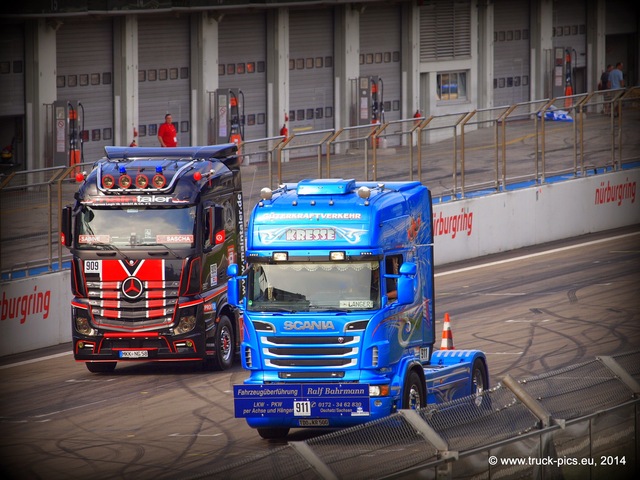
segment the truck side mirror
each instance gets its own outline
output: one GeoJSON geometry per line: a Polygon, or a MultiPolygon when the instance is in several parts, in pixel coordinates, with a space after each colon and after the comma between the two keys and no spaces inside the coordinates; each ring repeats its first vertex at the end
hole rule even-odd
{"type": "Polygon", "coordinates": [[[210,249],[217,244],[224,243],[225,239],[224,220],[224,211],[223,206],[215,205],[205,208],[205,223],[204,230],[205,244],[204,242],[205,249],[210,249]]]}
{"type": "Polygon", "coordinates": [[[72,245],[72,207],[67,206],[62,209],[61,215],[60,238],[61,244],[68,248],[72,245]]]}
{"type": "Polygon", "coordinates": [[[224,243],[225,239],[224,214],[224,207],[217,205],[214,208],[214,225],[213,240],[214,244],[224,243]]]}
{"type": "Polygon", "coordinates": [[[238,274],[238,264],[230,264],[227,268],[227,296],[229,304],[236,306],[240,306],[239,303],[239,287],[241,279],[238,274]]]}
{"type": "Polygon", "coordinates": [[[204,212],[204,227],[203,231],[204,243],[204,248],[206,249],[211,248],[212,244],[212,239],[213,223],[214,223],[213,216],[213,207],[205,207],[204,212]]]}
{"type": "Polygon", "coordinates": [[[414,302],[415,294],[415,277],[417,270],[416,264],[412,262],[404,262],[400,267],[397,288],[398,297],[397,298],[397,303],[401,305],[407,305],[414,302]]]}

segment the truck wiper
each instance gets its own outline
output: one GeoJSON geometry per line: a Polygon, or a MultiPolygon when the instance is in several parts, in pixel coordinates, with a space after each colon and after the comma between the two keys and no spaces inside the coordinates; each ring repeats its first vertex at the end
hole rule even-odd
{"type": "Polygon", "coordinates": [[[112,244],[98,242],[91,244],[97,247],[101,247],[102,250],[112,250],[116,252],[122,257],[129,262],[130,258],[116,246],[112,244]]]}
{"type": "Polygon", "coordinates": [[[326,312],[329,313],[349,313],[353,311],[353,309],[349,309],[341,308],[333,306],[314,305],[310,305],[309,310],[326,312]]]}
{"type": "MultiPolygon", "coordinates": [[[[175,258],[181,258],[175,251],[166,244],[162,243],[145,243],[144,246],[160,246],[166,248],[168,252],[170,252],[174,257],[175,258]]],[[[152,255],[152,252],[149,252],[150,255],[152,255]]]]}
{"type": "Polygon", "coordinates": [[[295,311],[293,308],[285,306],[282,304],[276,304],[273,302],[267,301],[262,302],[254,302],[251,306],[251,311],[272,312],[277,312],[294,313],[295,311]]]}
{"type": "Polygon", "coordinates": [[[270,312],[277,312],[294,313],[304,311],[309,311],[309,304],[305,301],[278,301],[257,301],[252,304],[251,310],[255,311],[270,312]]]}

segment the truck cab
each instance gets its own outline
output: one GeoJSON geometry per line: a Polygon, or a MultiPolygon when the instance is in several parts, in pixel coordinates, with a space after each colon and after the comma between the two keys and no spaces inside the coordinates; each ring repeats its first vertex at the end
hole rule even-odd
{"type": "Polygon", "coordinates": [[[237,348],[238,310],[227,302],[226,272],[229,265],[244,261],[244,228],[239,164],[234,143],[219,146],[163,148],[106,147],[106,157],[96,162],[88,174],[79,174],[77,180],[82,183],[75,195],[76,203],[64,208],[62,214],[62,242],[72,253],[71,286],[74,297],[71,303],[73,351],[76,360],[84,362],[91,372],[111,372],[118,362],[145,361],[202,361],[209,366],[220,369],[231,367],[237,348]]]}
{"type": "MultiPolygon", "coordinates": [[[[345,427],[386,416],[402,408],[419,408],[439,394],[461,395],[460,378],[470,394],[470,372],[459,371],[433,390],[428,389],[429,368],[441,372],[446,365],[431,367],[431,359],[435,336],[432,213],[430,191],[418,182],[395,182],[383,184],[340,179],[319,179],[284,185],[278,190],[262,189],[262,199],[254,209],[248,223],[246,269],[240,276],[236,266],[230,268],[229,301],[240,305],[244,313],[240,351],[243,367],[249,371],[248,380],[234,388],[235,413],[266,438],[282,437],[293,427],[345,427]]],[[[484,358],[480,351],[459,356],[467,363],[484,358]]]]}

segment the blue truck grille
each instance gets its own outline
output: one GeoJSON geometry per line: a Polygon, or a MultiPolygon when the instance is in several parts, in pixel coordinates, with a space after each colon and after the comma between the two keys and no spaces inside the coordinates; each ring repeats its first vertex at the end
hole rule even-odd
{"type": "Polygon", "coordinates": [[[286,337],[268,336],[264,338],[266,342],[274,344],[299,345],[319,344],[326,345],[328,344],[343,345],[353,342],[355,336],[324,336],[320,337],[314,336],[286,337]]]}
{"type": "Polygon", "coordinates": [[[309,356],[332,355],[346,355],[352,352],[353,349],[349,348],[278,348],[269,348],[268,351],[271,354],[276,355],[299,356],[309,356]]]}
{"type": "Polygon", "coordinates": [[[320,369],[353,368],[357,367],[360,350],[360,336],[263,336],[261,342],[263,347],[262,351],[265,361],[265,365],[274,368],[305,368],[314,367],[320,369]]]}
{"type": "Polygon", "coordinates": [[[269,360],[269,364],[273,366],[286,367],[343,367],[350,366],[354,361],[346,359],[341,360],[315,359],[284,359],[282,360],[269,360]]]}

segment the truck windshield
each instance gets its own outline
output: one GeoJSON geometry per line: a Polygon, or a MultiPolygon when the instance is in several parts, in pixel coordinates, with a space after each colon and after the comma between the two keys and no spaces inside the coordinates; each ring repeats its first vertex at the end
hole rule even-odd
{"type": "Polygon", "coordinates": [[[380,304],[379,278],[379,263],[374,261],[369,262],[311,263],[253,264],[248,271],[248,288],[247,309],[253,311],[284,311],[288,312],[307,311],[345,311],[378,309],[380,304]]]}
{"type": "Polygon", "coordinates": [[[84,206],[79,214],[78,226],[77,247],[83,249],[92,249],[102,245],[111,245],[117,247],[144,247],[160,245],[170,248],[178,247],[193,247],[195,239],[196,206],[165,208],[140,206],[114,207],[107,208],[84,206]]]}

